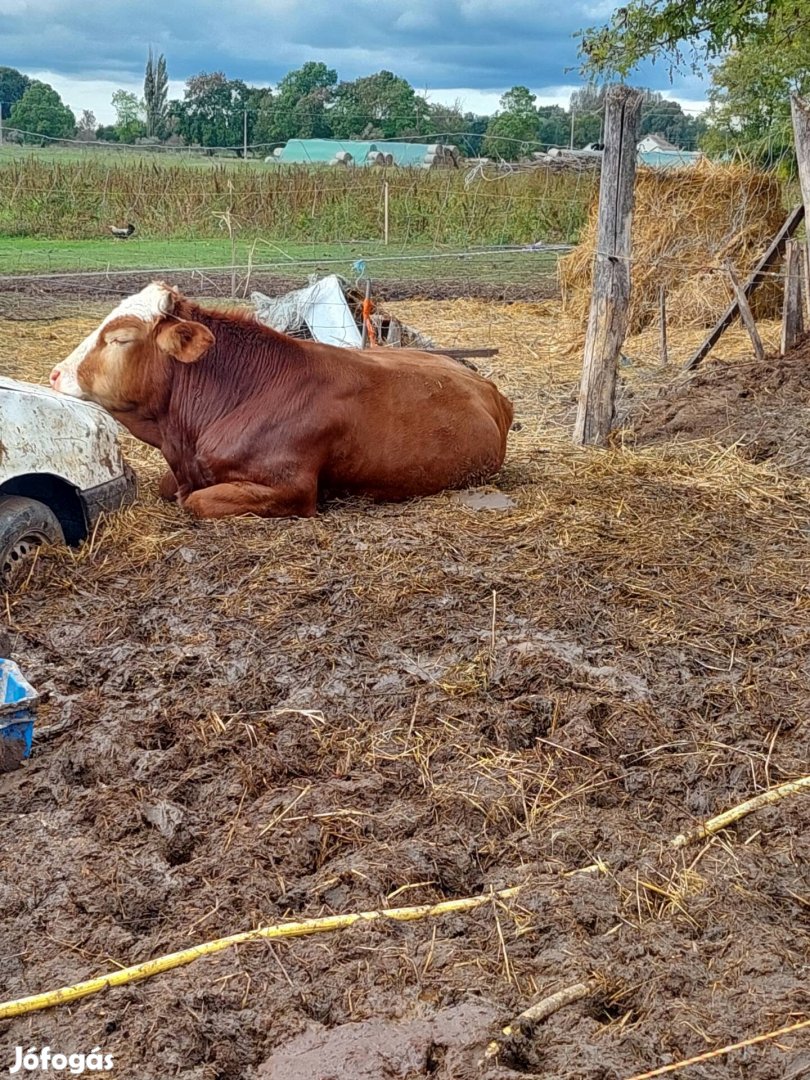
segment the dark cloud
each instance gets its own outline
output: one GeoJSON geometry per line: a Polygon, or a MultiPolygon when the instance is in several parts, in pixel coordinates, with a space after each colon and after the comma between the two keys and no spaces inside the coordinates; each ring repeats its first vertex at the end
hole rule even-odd
{"type": "MultiPolygon", "coordinates": [[[[519,83],[537,89],[579,82],[576,30],[609,18],[611,5],[572,0],[411,0],[406,9],[399,0],[354,0],[350,5],[331,0],[246,0],[237,5],[224,5],[218,0],[174,0],[173,4],[151,0],[85,0],[0,0],[3,23],[3,62],[24,70],[51,71],[70,78],[132,81],[142,76],[145,55],[149,45],[166,55],[171,79],[183,79],[200,71],[223,70],[230,77],[254,83],[274,83],[290,69],[315,58],[337,69],[340,78],[349,79],[386,68],[407,78],[415,87],[434,89],[465,87],[497,91],[519,83]]],[[[670,83],[666,68],[647,66],[636,81],[686,97],[703,97],[701,84],[695,79],[670,83]]]]}

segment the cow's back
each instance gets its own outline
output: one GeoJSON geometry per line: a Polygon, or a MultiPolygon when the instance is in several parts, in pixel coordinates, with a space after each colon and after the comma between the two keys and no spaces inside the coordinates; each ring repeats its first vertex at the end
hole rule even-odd
{"type": "Polygon", "coordinates": [[[323,487],[364,493],[380,499],[401,499],[481,482],[499,470],[505,457],[507,437],[513,418],[512,406],[493,383],[445,356],[405,349],[342,350],[317,345],[318,358],[332,373],[327,383],[337,391],[333,398],[333,432],[322,473],[323,487]]]}

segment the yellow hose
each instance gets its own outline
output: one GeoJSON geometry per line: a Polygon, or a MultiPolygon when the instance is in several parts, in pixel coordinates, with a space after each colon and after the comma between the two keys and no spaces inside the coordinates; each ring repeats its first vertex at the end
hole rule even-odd
{"type": "Polygon", "coordinates": [[[401,921],[410,921],[470,910],[498,899],[510,898],[520,890],[519,886],[493,893],[435,904],[377,910],[311,919],[300,922],[273,925],[239,933],[185,949],[73,985],[12,1001],[0,1003],[0,1021],[80,999],[110,987],[128,984],[190,963],[203,956],[210,955],[237,945],[265,939],[279,939],[333,931],[346,928],[358,922],[369,922],[385,918],[401,921]]]}
{"type": "Polygon", "coordinates": [[[709,837],[762,807],[774,804],[786,797],[802,792],[810,793],[810,776],[805,776],[796,780],[786,782],[746,801],[705,822],[690,832],[676,836],[671,842],[673,847],[679,848],[695,841],[709,837]]]}

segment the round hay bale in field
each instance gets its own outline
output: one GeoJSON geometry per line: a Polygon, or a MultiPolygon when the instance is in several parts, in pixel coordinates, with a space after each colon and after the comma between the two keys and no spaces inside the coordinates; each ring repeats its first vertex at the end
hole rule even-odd
{"type": "MultiPolygon", "coordinates": [[[[780,183],[774,176],[739,165],[722,166],[703,161],[692,167],[666,170],[640,169],[636,177],[629,334],[639,333],[658,318],[659,286],[666,287],[668,324],[676,328],[713,325],[728,304],[732,294],[723,263],[729,259],[741,278],[747,277],[786,218],[780,183]]],[[[565,312],[586,322],[589,308],[593,261],[596,245],[598,199],[596,195],[582,242],[558,264],[565,312]]],[[[756,318],[778,317],[781,310],[781,287],[777,277],[764,283],[751,299],[756,318]]]]}

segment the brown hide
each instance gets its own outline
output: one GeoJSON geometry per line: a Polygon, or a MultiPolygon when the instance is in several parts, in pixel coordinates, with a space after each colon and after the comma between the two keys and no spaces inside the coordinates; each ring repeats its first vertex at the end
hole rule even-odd
{"type": "MultiPolygon", "coordinates": [[[[270,516],[308,516],[314,514],[319,493],[361,494],[380,500],[402,500],[481,482],[496,473],[503,463],[514,410],[492,383],[446,357],[404,349],[353,350],[293,339],[264,327],[247,315],[203,310],[179,295],[173,313],[150,326],[129,314],[113,320],[101,329],[98,342],[76,370],[84,394],[108,408],[135,436],[160,448],[175,478],[179,502],[201,517],[248,513],[270,516]]],[[[171,497],[174,487],[168,475],[161,483],[161,493],[171,497]]]]}

